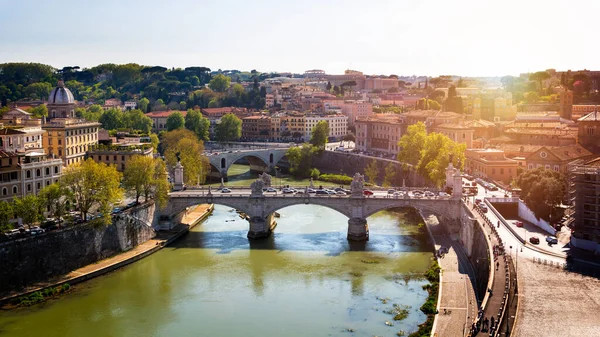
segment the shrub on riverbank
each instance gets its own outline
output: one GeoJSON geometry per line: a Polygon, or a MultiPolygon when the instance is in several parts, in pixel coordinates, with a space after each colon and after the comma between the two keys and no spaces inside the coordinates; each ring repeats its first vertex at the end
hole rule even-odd
{"type": "Polygon", "coordinates": [[[350,185],[352,181],[352,177],[346,176],[348,175],[332,174],[321,174],[318,179],[318,180],[328,182],[330,182],[343,185],[350,185]]]}
{"type": "Polygon", "coordinates": [[[426,337],[430,336],[435,316],[437,313],[437,305],[439,289],[439,276],[441,268],[435,259],[434,259],[429,269],[423,274],[431,284],[424,285],[423,289],[427,290],[429,294],[425,303],[421,306],[420,310],[427,315],[427,320],[423,323],[419,325],[419,329],[408,336],[411,337],[426,337]]]}
{"type": "Polygon", "coordinates": [[[17,298],[11,303],[16,306],[30,306],[44,301],[69,291],[71,287],[67,282],[65,284],[54,287],[50,287],[43,290],[34,292],[28,295],[22,296],[17,298]]]}

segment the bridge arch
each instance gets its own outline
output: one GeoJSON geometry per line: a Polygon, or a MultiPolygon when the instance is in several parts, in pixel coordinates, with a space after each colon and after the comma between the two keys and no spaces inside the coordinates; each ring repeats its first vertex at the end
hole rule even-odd
{"type": "Polygon", "coordinates": [[[222,177],[226,177],[229,169],[233,164],[243,158],[248,158],[251,166],[260,167],[259,171],[271,171],[285,155],[288,149],[267,149],[265,150],[256,150],[232,152],[231,151],[209,156],[209,160],[214,167],[218,168],[218,172],[222,177]]]}

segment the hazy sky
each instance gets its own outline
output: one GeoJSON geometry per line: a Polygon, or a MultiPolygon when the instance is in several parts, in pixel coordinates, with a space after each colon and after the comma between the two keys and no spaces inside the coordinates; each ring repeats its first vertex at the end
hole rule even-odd
{"type": "Polygon", "coordinates": [[[212,69],[226,69],[303,72],[308,69],[322,69],[330,73],[340,73],[349,68],[363,71],[368,74],[429,75],[452,74],[468,76],[503,75],[554,68],[558,70],[600,69],[599,20],[600,0],[277,0],[173,0],[167,1],[143,0],[63,0],[59,1],[17,0],[0,0],[0,62],[38,62],[50,64],[56,67],[73,66],[89,67],[102,63],[135,63],[171,67],[206,66],[212,69]]]}

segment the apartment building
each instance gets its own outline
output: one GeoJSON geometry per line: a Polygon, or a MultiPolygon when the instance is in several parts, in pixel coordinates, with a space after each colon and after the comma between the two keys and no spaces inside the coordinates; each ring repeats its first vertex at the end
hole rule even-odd
{"type": "Polygon", "coordinates": [[[578,160],[585,160],[591,158],[593,154],[577,143],[576,145],[555,147],[547,146],[543,146],[525,158],[526,165],[527,169],[542,168],[555,171],[564,174],[568,174],[568,166],[569,164],[578,160]]]}
{"type": "Polygon", "coordinates": [[[123,172],[127,165],[128,161],[130,161],[132,157],[138,155],[148,157],[153,157],[153,147],[149,144],[145,143],[124,143],[122,144],[115,144],[109,145],[99,144],[92,147],[88,150],[86,156],[94,161],[108,165],[115,166],[119,172],[123,172]]]}
{"type": "Polygon", "coordinates": [[[167,130],[166,122],[169,116],[174,113],[179,112],[184,118],[187,114],[187,111],[182,111],[170,110],[168,111],[159,111],[147,113],[146,116],[152,119],[153,122],[152,131],[156,133],[167,130]]]}
{"type": "Polygon", "coordinates": [[[595,154],[600,154],[600,113],[595,105],[595,110],[582,117],[578,119],[577,128],[578,126],[577,135],[578,143],[580,144],[588,150],[595,154]]]}
{"type": "Polygon", "coordinates": [[[457,143],[465,143],[467,148],[472,148],[473,146],[474,129],[468,126],[461,122],[462,123],[451,123],[435,125],[430,128],[430,132],[435,132],[440,133],[446,136],[452,140],[457,143]]]}
{"type": "Polygon", "coordinates": [[[517,177],[517,168],[520,166],[517,160],[507,158],[504,151],[497,149],[467,149],[465,153],[465,164],[464,166],[465,172],[474,176],[489,179],[507,184],[517,177]]]}
{"type": "Polygon", "coordinates": [[[271,125],[272,127],[271,117],[262,115],[256,116],[250,116],[242,118],[242,139],[247,140],[264,140],[272,138],[271,131],[271,125]]]}
{"type": "Polygon", "coordinates": [[[408,125],[403,115],[391,114],[375,114],[371,116],[357,118],[356,125],[356,148],[361,151],[375,151],[390,154],[395,154],[399,152],[398,142],[407,129],[408,125]]]}
{"type": "Polygon", "coordinates": [[[592,251],[596,253],[600,253],[600,156],[590,160],[573,162],[569,167],[569,195],[572,213],[570,222],[570,226],[573,230],[570,244],[577,248],[592,251]]]}
{"type": "Polygon", "coordinates": [[[348,118],[346,115],[338,114],[321,115],[313,114],[309,114],[311,115],[306,115],[304,120],[305,122],[304,139],[308,141],[311,137],[313,128],[321,121],[327,121],[329,128],[329,133],[328,137],[330,141],[340,140],[347,134],[348,122],[348,118]]]}

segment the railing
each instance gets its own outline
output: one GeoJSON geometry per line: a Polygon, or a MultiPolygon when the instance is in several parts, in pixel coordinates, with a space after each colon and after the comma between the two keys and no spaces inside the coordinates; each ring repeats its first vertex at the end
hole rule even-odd
{"type": "MultiPolygon", "coordinates": [[[[202,189],[201,194],[195,193],[182,193],[186,191],[176,192],[171,192],[169,197],[180,198],[209,197],[216,198],[227,197],[248,198],[254,195],[251,194],[231,193],[211,193],[210,195],[202,189]]],[[[297,199],[306,198],[351,198],[353,195],[325,194],[303,193],[284,193],[272,194],[260,194],[267,198],[299,198],[297,199]]],[[[379,199],[384,200],[388,199],[403,200],[427,200],[431,201],[436,200],[451,200],[452,196],[444,197],[437,196],[431,197],[423,197],[407,196],[391,195],[371,195],[367,196],[363,195],[359,197],[366,199],[379,199]]]]}

